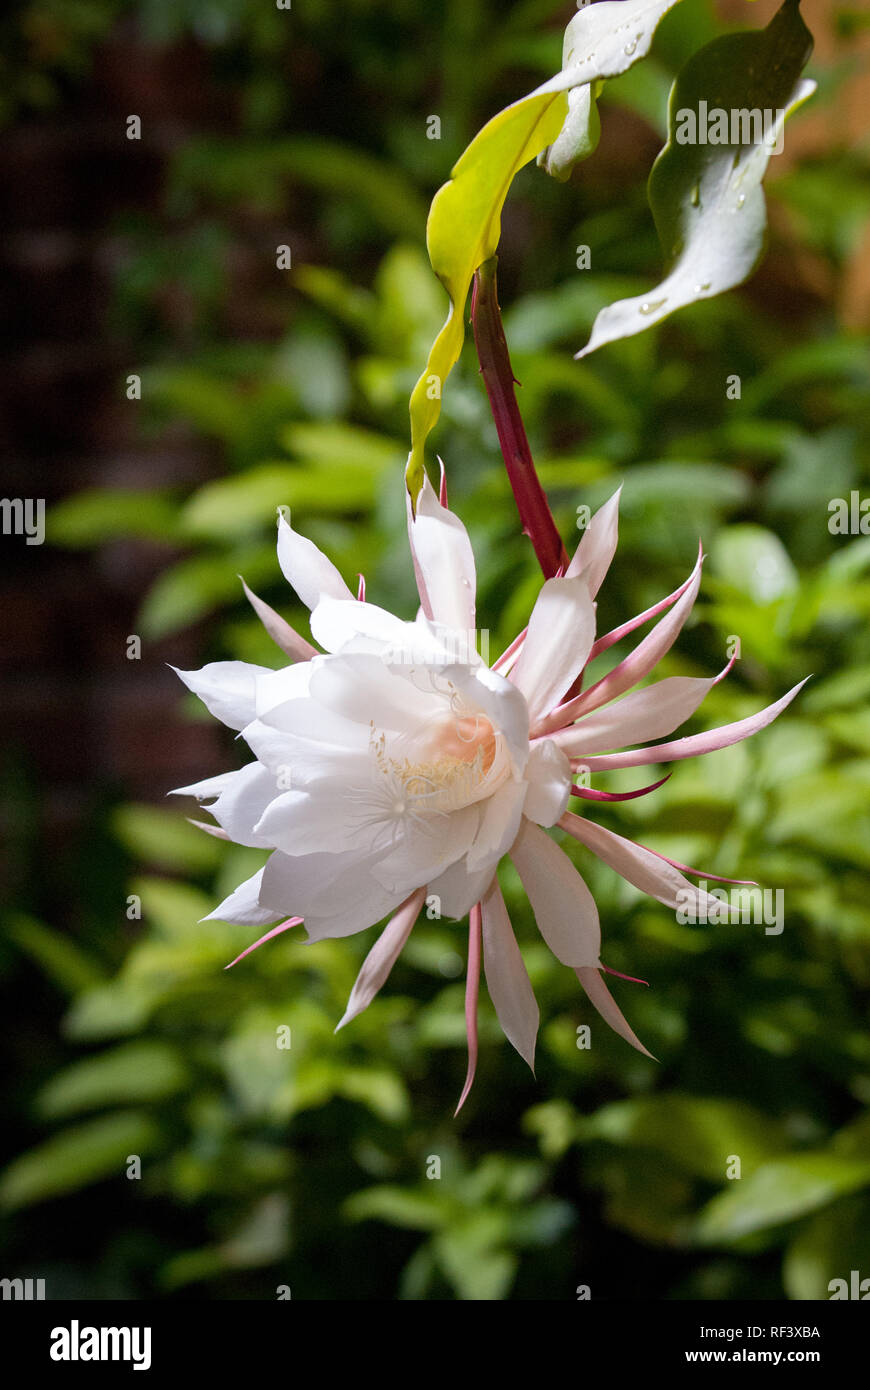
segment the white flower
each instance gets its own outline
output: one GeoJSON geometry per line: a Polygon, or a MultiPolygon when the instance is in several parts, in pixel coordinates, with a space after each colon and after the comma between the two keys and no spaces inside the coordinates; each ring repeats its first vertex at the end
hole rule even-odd
{"type": "Polygon", "coordinates": [[[594,600],[616,548],[618,493],[594,516],[565,575],[545,581],[525,631],[490,670],[475,649],[475,569],[468,533],[426,481],[408,525],[421,608],[413,623],[353,596],[329,559],[280,519],[277,552],[283,573],[310,611],[314,648],[263,602],[245,590],[273,638],[294,663],[277,671],[233,661],[178,674],[218,718],[240,732],[256,760],[239,770],[180,790],[212,801],[209,809],[225,838],[272,851],[263,870],[244,882],[210,916],[251,926],[281,922],[251,948],[303,920],[310,940],[351,935],[394,913],[363,965],[342,1024],[364,1009],[383,984],[427,899],[446,917],[469,917],[469,1089],[477,1050],[474,1006],[481,951],[489,990],[506,1036],[532,1066],[539,1013],[498,885],[497,865],[509,853],[529,896],[541,934],[560,961],[573,968],[597,1009],[623,1037],[644,1052],[601,979],[599,912],[579,872],[545,829],[557,824],[637,886],[671,907],[691,901],[712,912],[708,896],[690,884],[676,864],[567,810],[569,798],[611,800],[613,795],[574,785],[572,767],[603,768],[665,762],[738,741],[774,719],[799,687],[763,713],[716,732],[621,754],[606,751],[669,734],[693,713],[715,681],[675,677],[626,695],[669,650],[693,605],[700,584],[701,556],[687,582],[652,609],[596,641],[594,600]],[[584,693],[581,680],[587,663],[637,626],[664,614],[633,652],[584,693]]]}

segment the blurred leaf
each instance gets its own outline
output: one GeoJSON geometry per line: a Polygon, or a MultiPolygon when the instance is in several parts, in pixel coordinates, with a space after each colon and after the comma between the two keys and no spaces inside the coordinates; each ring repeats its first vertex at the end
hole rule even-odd
{"type": "Polygon", "coordinates": [[[188,1081],[189,1075],[176,1050],[167,1044],[159,1041],[145,1041],[122,1045],[118,1048],[78,1062],[57,1074],[37,1095],[38,1112],[46,1118],[57,1118],[110,1104],[154,1101],[178,1093],[188,1081]]]}
{"type": "Polygon", "coordinates": [[[100,964],[96,961],[73,940],[34,918],[19,914],[4,920],[4,932],[16,945],[36,962],[56,985],[70,995],[99,983],[104,977],[105,972],[100,964]]]}
{"type": "Polygon", "coordinates": [[[232,1235],[217,1245],[198,1250],[181,1252],[166,1263],[161,1271],[161,1284],[169,1291],[216,1276],[228,1270],[254,1269],[280,1260],[288,1248],[289,1203],[283,1193],[271,1193],[262,1198],[244,1218],[232,1235]]]}
{"type": "Polygon", "coordinates": [[[494,1213],[481,1213],[459,1225],[439,1232],[433,1240],[433,1252],[438,1263],[461,1299],[472,1301],[497,1301],[505,1297],[514,1278],[518,1262],[514,1253],[498,1248],[499,1237],[506,1234],[506,1222],[494,1213]]]}
{"type": "Polygon", "coordinates": [[[836,1279],[844,1279],[851,1292],[852,1270],[858,1271],[859,1286],[870,1268],[870,1201],[865,1197],[855,1197],[837,1202],[808,1221],[797,1234],[786,1250],[783,1271],[785,1287],[789,1297],[798,1300],[823,1300],[832,1297],[831,1283],[836,1279]]]}
{"type": "Polygon", "coordinates": [[[125,1167],[129,1156],[145,1157],[157,1147],[160,1135],[156,1122],[138,1111],[124,1111],[87,1122],[62,1132],[15,1160],[0,1177],[0,1205],[8,1210],[16,1209],[69,1192],[108,1178],[126,1182],[125,1167]]]}
{"type": "Polygon", "coordinates": [[[214,923],[207,923],[201,926],[200,921],[212,907],[210,898],[201,891],[183,882],[154,877],[142,877],[133,881],[131,888],[140,899],[145,920],[168,937],[183,939],[192,936],[200,936],[216,927],[214,923]]]}
{"type": "Polygon", "coordinates": [[[222,603],[237,600],[241,591],[237,574],[243,573],[247,581],[253,588],[273,580],[277,564],[274,546],[244,547],[230,555],[226,553],[197,555],[178,562],[161,573],[148,593],[140,611],[139,622],[143,635],[155,640],[166,636],[200,619],[222,603]]]}
{"type": "Polygon", "coordinates": [[[198,829],[179,813],[148,805],[127,804],[117,807],[112,814],[111,825],[114,833],[130,854],[143,863],[183,872],[200,873],[215,867],[220,857],[220,845],[217,841],[198,829]]]}
{"type": "Polygon", "coordinates": [[[748,1235],[792,1221],[827,1205],[840,1197],[870,1184],[870,1161],[840,1157],[830,1151],[791,1155],[764,1165],[748,1176],[735,1181],[702,1210],[695,1225],[695,1239],[702,1244],[727,1244],[748,1235]]]}
{"type": "Polygon", "coordinates": [[[313,470],[278,464],[248,470],[244,475],[207,484],[194,494],[182,513],[182,526],[189,535],[218,541],[241,539],[275,526],[278,506],[321,512],[350,512],[370,507],[376,492],[376,475],[358,464],[313,470]]]}
{"type": "Polygon", "coordinates": [[[782,543],[775,534],[758,525],[742,524],[732,526],[718,535],[711,549],[711,562],[714,572],[736,588],[749,595],[756,604],[768,604],[797,589],[798,575],[782,543]]]}
{"type": "Polygon", "coordinates": [[[390,1186],[382,1186],[362,1190],[349,1198],[344,1207],[345,1214],[352,1222],[372,1219],[381,1220],[406,1229],[423,1230],[435,1230],[442,1225],[446,1215],[444,1201],[435,1193],[430,1197],[402,1188],[390,1186]]]}
{"type": "Polygon", "coordinates": [[[190,142],[175,161],[170,198],[177,201],[181,193],[204,192],[222,202],[249,201],[268,211],[275,211],[284,201],[284,186],[288,180],[297,180],[363,206],[373,221],[391,235],[419,237],[425,222],[425,208],[418,193],[405,176],[392,165],[354,146],[309,135],[304,138],[271,139],[268,145],[212,139],[190,142]]]}
{"type": "Polygon", "coordinates": [[[134,537],[163,542],[171,541],[175,537],[177,508],[171,499],[156,491],[127,491],[113,488],[81,491],[58,503],[48,511],[46,536],[52,544],[73,548],[97,546],[121,538],[134,537]]]}
{"type": "Polygon", "coordinates": [[[618,1145],[656,1150],[667,1157],[673,1165],[714,1182],[724,1180],[730,1156],[740,1156],[742,1167],[748,1174],[784,1146],[784,1137],[780,1128],[765,1115],[742,1102],[674,1094],[659,1093],[655,1096],[614,1103],[598,1111],[578,1128],[583,1137],[603,1139],[618,1145]]]}

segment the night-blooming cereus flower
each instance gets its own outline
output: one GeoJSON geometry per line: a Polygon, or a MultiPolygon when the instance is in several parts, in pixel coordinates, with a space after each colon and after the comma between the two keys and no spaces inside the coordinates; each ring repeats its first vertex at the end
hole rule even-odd
{"type": "Polygon", "coordinates": [[[476,1004],[481,957],[490,994],[505,1034],[531,1067],[540,1015],[497,881],[497,865],[509,854],[527,892],[541,934],[559,960],[574,970],[598,1012],[630,1043],[645,1053],[602,980],[600,923],[594,899],[576,867],[546,830],[557,825],[641,890],[672,908],[692,902],[715,921],[723,905],[688,881],[690,870],[567,809],[572,796],[585,804],[644,793],[608,793],[573,784],[577,769],[600,770],[669,762],[736,743],[774,720],[800,687],[758,714],[711,732],[618,753],[612,750],[668,736],[694,712],[717,679],[673,677],[633,691],[671,647],[693,607],[700,583],[702,556],[678,590],[622,626],[596,639],[594,602],[617,546],[618,492],[593,517],[565,574],[544,582],[527,627],[490,669],[475,651],[475,565],[467,532],[427,481],[407,522],[421,607],[415,622],[406,622],[352,594],[331,562],[282,518],[279,522],[278,557],[282,572],[311,612],[311,632],[322,653],[247,589],[252,604],[290,664],[277,671],[240,662],[221,662],[179,675],[217,717],[239,732],[256,757],[246,767],[179,790],[210,801],[214,834],[271,852],[264,867],[216,908],[211,918],[254,926],[278,923],[243,954],[303,920],[310,940],[351,935],[393,915],[364,962],[340,1026],[365,1009],[384,982],[427,901],[451,919],[469,915],[467,1014],[470,1086],[477,1055],[476,1004]],[[584,691],[582,674],[591,661],[639,626],[659,619],[631,653],[584,691]]]}

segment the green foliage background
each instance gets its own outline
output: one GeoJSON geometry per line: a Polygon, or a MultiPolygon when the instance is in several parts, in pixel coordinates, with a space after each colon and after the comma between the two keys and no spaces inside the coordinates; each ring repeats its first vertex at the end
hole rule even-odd
{"type": "MultiPolygon", "coordinates": [[[[620,551],[598,606],[603,631],[672,590],[691,568],[699,534],[710,552],[696,617],[660,673],[708,675],[722,666],[728,636],[740,635],[742,658],[692,727],[742,718],[812,671],[814,678],[787,715],[752,742],[682,766],[654,797],[600,810],[601,821],[683,861],[785,890],[785,932],[768,936],[761,925],[685,926],[573,847],[600,905],[609,965],[650,981],[650,990],[616,983],[622,1007],[659,1062],[638,1056],[592,1019],[573,978],[544,949],[515,880],[504,883],[543,1016],[535,1080],[506,1043],[485,1000],[478,1082],[459,1120],[451,1118],[464,1073],[463,925],[421,921],[381,997],[338,1037],[332,1033],[373,933],[307,948],[290,934],[224,974],[252,932],[198,919],[261,861],[256,853],[201,836],[155,785],[153,805],[117,800],[100,831],[101,911],[41,920],[27,894],[5,916],[0,966],[11,991],[50,992],[50,1033],[7,1093],[7,1114],[35,1137],[0,1178],[5,1273],[46,1271],[54,1289],[80,1297],[272,1298],[281,1284],[303,1299],[573,1299],[579,1284],[606,1298],[825,1298],[829,1279],[870,1272],[870,907],[866,898],[870,852],[870,537],[829,534],[827,501],[868,483],[870,341],[838,316],[838,289],[866,226],[868,146],[792,161],[773,181],[774,245],[751,289],[699,305],[649,333],[573,362],[600,306],[652,283],[660,257],[637,168],[596,158],[563,187],[526,168],[507,207],[500,293],[529,436],[568,545],[580,504],[598,505],[624,480],[620,551]],[[823,267],[826,292],[778,304],[767,268],[804,254],[823,267]],[[126,894],[141,895],[142,923],[125,921],[126,894]],[[142,1181],[124,1179],[127,1155],[142,1155],[142,1181]],[[575,269],[577,245],[591,246],[592,270],[575,269]],[[578,1049],[576,1028],[591,1021],[593,1048],[578,1049]],[[730,373],[744,383],[740,401],[725,399],[730,373]],[[275,1047],[278,1027],[290,1026],[291,1050],[275,1047]]],[[[127,252],[108,312],[143,380],[142,430],[183,422],[214,445],[220,474],[194,491],[79,492],[53,509],[47,538],[55,547],[88,548],[131,537],[164,547],[166,564],[142,600],[143,667],[193,623],[201,623],[201,658],[279,662],[241,596],[237,573],[302,627],[274,558],[276,503],[351,576],[363,571],[371,599],[411,617],[415,604],[402,515],[408,396],[444,314],[445,296],[427,267],[423,238],[427,201],[482,120],[558,66],[564,4],[407,0],[298,0],[289,13],[243,0],[70,1],[22,5],[6,23],[14,77],[5,94],[8,119],[66,101],[106,34],[131,18],[154,46],[194,40],[233,116],[173,152],[163,201],[119,227],[127,252]],[[255,338],[227,327],[228,266],[239,244],[274,265],[275,228],[293,229],[293,271],[273,273],[267,296],[275,331],[255,338]],[[294,44],[317,57],[321,80],[303,103],[285,75],[294,44]],[[189,308],[185,338],[168,333],[157,306],[168,282],[183,286],[189,308]],[[442,140],[426,140],[426,116],[441,115],[442,140]],[[60,38],[34,48],[34,25],[60,38]]],[[[520,535],[473,355],[467,344],[432,442],[448,463],[452,502],[473,535],[480,583],[479,617],[498,651],[524,622],[540,580],[530,548],[520,535]]],[[[644,119],[661,136],[667,90],[678,65],[724,25],[707,0],[688,0],[664,21],[650,60],[606,89],[604,123],[644,119]]],[[[821,104],[834,102],[847,71],[816,65],[821,104]]],[[[612,777],[613,790],[639,784],[632,773],[612,777]]],[[[227,735],[226,766],[245,760],[227,735]]]]}

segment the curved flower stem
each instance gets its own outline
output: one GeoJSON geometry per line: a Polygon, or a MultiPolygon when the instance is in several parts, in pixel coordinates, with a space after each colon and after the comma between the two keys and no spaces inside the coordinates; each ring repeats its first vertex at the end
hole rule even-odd
{"type": "Polygon", "coordinates": [[[468,1042],[468,1064],[465,1084],[454,1114],[454,1119],[462,1107],[472,1087],[476,1070],[478,1051],[478,1031],[477,1016],[482,944],[482,912],[480,902],[471,909],[469,916],[469,940],[465,1003],[466,1022],[468,1042]]]}
{"type": "Polygon", "coordinates": [[[493,256],[481,265],[474,277],[471,313],[474,336],[480,366],[509,479],[516,501],[524,532],[530,539],[545,577],[550,578],[567,569],[569,560],[536,472],[514,389],[515,382],[498,304],[496,275],[497,257],[493,256]]]}

